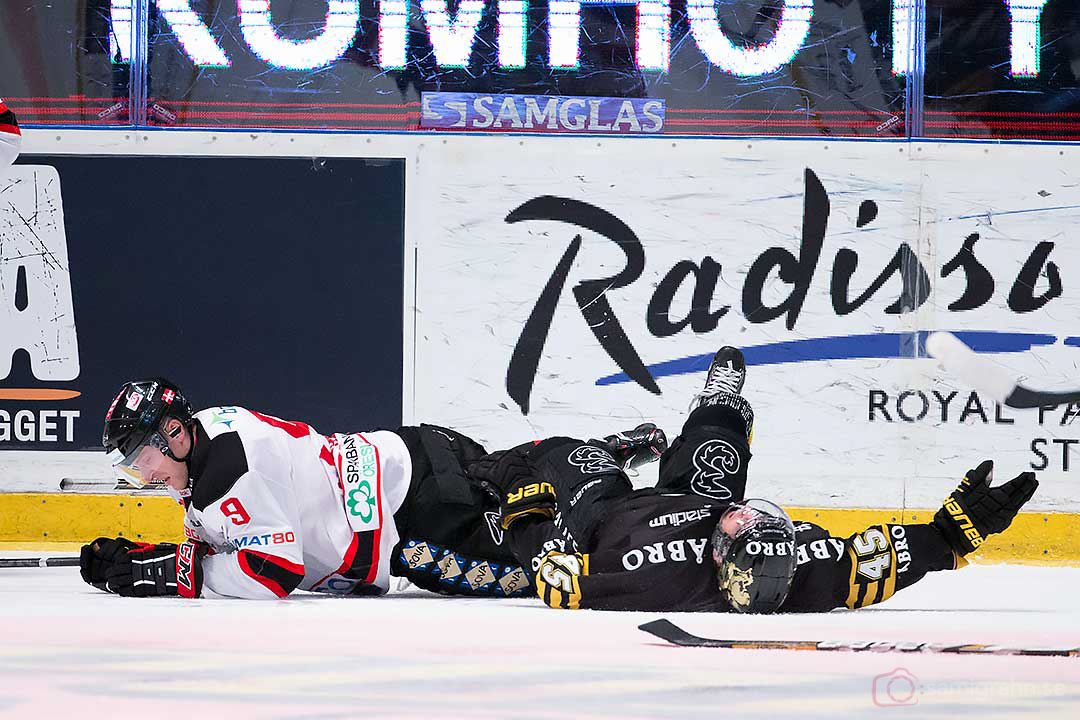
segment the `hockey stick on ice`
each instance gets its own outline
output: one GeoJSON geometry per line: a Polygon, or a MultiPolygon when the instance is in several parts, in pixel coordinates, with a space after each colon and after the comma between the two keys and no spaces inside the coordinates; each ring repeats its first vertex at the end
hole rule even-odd
{"type": "Polygon", "coordinates": [[[0,568],[53,567],[80,566],[80,557],[68,556],[70,557],[54,557],[0,558],[0,568]]]}
{"type": "Polygon", "coordinates": [[[638,626],[639,629],[675,645],[687,647],[712,647],[738,649],[765,649],[870,652],[906,652],[958,654],[1048,656],[1080,657],[1080,648],[1010,648],[979,644],[950,645],[931,643],[913,643],[865,641],[859,642],[772,640],[731,640],[704,638],[687,632],[664,618],[638,626]]]}
{"type": "Polygon", "coordinates": [[[101,494],[128,494],[151,495],[165,495],[165,491],[155,488],[141,488],[122,478],[109,480],[101,478],[62,478],[59,484],[59,490],[66,493],[101,494]]]}
{"type": "Polygon", "coordinates": [[[1038,391],[1021,385],[1014,376],[1001,366],[977,353],[949,332],[934,332],[926,339],[926,348],[930,355],[939,360],[953,374],[1008,406],[1019,409],[1033,408],[1080,402],[1080,389],[1060,392],[1038,391]]]}

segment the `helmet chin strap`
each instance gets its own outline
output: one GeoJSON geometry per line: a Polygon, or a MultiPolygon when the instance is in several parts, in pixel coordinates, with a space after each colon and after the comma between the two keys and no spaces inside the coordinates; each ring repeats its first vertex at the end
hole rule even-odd
{"type": "Polygon", "coordinates": [[[187,462],[187,460],[190,456],[190,450],[186,458],[181,458],[177,456],[172,452],[171,448],[167,448],[165,451],[165,455],[175,461],[180,462],[187,462]]]}
{"type": "MultiPolygon", "coordinates": [[[[187,455],[183,458],[176,456],[172,451],[171,447],[167,447],[165,450],[165,455],[174,461],[187,463],[191,456],[192,451],[194,447],[194,434],[191,435],[192,441],[191,446],[187,455]]],[[[182,423],[174,427],[171,432],[166,433],[168,438],[175,439],[185,427],[182,423]]]]}

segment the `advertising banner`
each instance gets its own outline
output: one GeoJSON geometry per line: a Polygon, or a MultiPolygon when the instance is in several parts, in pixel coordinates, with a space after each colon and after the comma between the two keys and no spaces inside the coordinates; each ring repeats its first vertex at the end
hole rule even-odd
{"type": "Polygon", "coordinates": [[[103,414],[124,380],[162,375],[181,385],[196,408],[226,404],[242,405],[281,417],[308,421],[324,433],[397,425],[401,421],[404,215],[404,162],[400,159],[81,156],[23,156],[0,183],[0,449],[73,450],[100,448],[103,414]]]}
{"type": "Polygon", "coordinates": [[[799,503],[935,507],[967,469],[991,455],[1004,479],[1033,468],[1046,479],[1036,501],[1050,507],[1074,505],[1080,433],[1072,423],[1080,406],[1021,411],[1001,407],[924,356],[927,331],[949,330],[1042,388],[1077,381],[1080,249],[1069,237],[1080,216],[1080,191],[1073,163],[1057,149],[843,143],[700,141],[673,143],[638,139],[631,154],[606,143],[562,140],[557,153],[549,140],[525,141],[511,165],[496,142],[466,153],[450,145],[423,148],[425,219],[418,259],[417,367],[439,369],[416,374],[416,415],[453,426],[495,447],[553,434],[597,437],[650,420],[677,435],[715,349],[729,343],[743,348],[750,367],[745,392],[756,412],[750,492],[799,503]]]}
{"type": "MultiPolygon", "coordinates": [[[[1080,8],[1065,0],[351,0],[4,0],[0,5],[0,65],[5,71],[2,92],[23,123],[254,128],[335,128],[410,131],[441,127],[422,107],[423,93],[608,98],[664,102],[666,134],[1009,138],[1074,140],[1080,137],[1080,8]]],[[[544,126],[536,132],[581,132],[572,121],[544,126]]]]}

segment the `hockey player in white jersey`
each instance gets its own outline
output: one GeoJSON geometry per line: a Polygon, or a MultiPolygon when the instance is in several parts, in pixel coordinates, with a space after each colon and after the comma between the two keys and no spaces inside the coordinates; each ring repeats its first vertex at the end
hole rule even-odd
{"type": "Polygon", "coordinates": [[[7,107],[2,98],[0,98],[0,179],[6,174],[6,170],[18,156],[21,144],[21,133],[14,113],[7,107]]]}
{"type": "Polygon", "coordinates": [[[135,543],[123,538],[99,538],[81,549],[82,579],[102,590],[128,596],[174,595],[198,598],[202,593],[241,598],[284,598],[296,589],[354,595],[379,595],[388,591],[390,575],[403,575],[421,587],[449,594],[504,596],[530,593],[529,582],[502,541],[489,495],[469,481],[462,467],[486,453],[480,445],[450,429],[428,426],[323,435],[305,423],[283,420],[239,407],[212,407],[195,413],[177,386],[162,378],[125,383],[106,414],[103,442],[116,468],[126,471],[139,485],[165,489],[185,507],[184,532],[189,540],[179,545],[135,543]]]}

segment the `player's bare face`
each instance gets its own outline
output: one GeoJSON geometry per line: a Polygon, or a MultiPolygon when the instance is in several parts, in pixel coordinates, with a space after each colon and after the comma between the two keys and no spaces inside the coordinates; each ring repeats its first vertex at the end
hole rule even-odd
{"type": "Polygon", "coordinates": [[[189,481],[186,463],[175,461],[154,447],[145,447],[131,469],[137,474],[145,485],[158,486],[168,485],[178,490],[186,489],[189,481]]]}
{"type": "Polygon", "coordinates": [[[735,537],[744,526],[751,524],[758,518],[759,513],[752,508],[741,506],[734,506],[722,515],[721,522],[722,529],[725,534],[731,537],[735,537]]]}
{"type": "Polygon", "coordinates": [[[125,470],[144,486],[162,487],[167,485],[177,490],[183,490],[188,487],[189,481],[188,468],[185,462],[175,460],[165,452],[165,443],[174,457],[187,457],[191,449],[191,436],[178,420],[169,419],[162,428],[164,434],[156,436],[156,441],[143,447],[125,470]]]}

